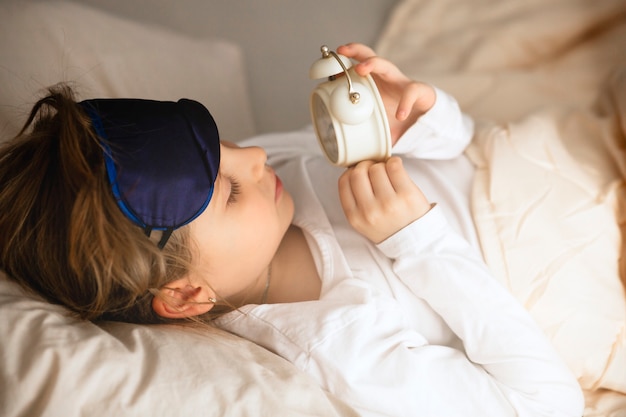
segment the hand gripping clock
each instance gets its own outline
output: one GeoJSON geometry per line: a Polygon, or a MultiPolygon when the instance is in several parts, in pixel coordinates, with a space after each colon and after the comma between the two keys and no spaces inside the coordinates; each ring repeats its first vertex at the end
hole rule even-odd
{"type": "Polygon", "coordinates": [[[391,155],[391,136],[383,102],[373,79],[370,75],[362,77],[356,73],[350,59],[331,50],[326,46],[321,46],[322,57],[313,63],[308,76],[313,79],[327,78],[326,82],[321,83],[313,90],[310,100],[310,109],[315,131],[321,147],[327,158],[332,164],[340,166],[351,166],[362,160],[384,161],[391,155]]]}

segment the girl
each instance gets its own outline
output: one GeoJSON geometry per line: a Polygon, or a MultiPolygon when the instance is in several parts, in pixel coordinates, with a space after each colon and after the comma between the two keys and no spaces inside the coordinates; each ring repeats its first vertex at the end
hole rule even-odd
{"type": "Polygon", "coordinates": [[[247,338],[283,356],[365,416],[435,416],[582,415],[583,404],[579,386],[526,312],[492,277],[480,257],[466,201],[471,168],[461,154],[471,139],[472,124],[450,96],[426,84],[411,81],[389,62],[377,56],[366,46],[350,43],[337,51],[358,61],[357,72],[374,76],[388,113],[396,156],[384,162],[364,161],[344,171],[327,165],[310,130],[255,138],[239,146],[220,141],[212,117],[199,103],[184,99],[176,103],[129,99],[94,99],[76,104],[67,86],[56,89],[36,105],[22,132],[0,152],[0,266],[17,282],[91,320],[108,319],[145,323],[193,319],[206,321],[247,338]]]}

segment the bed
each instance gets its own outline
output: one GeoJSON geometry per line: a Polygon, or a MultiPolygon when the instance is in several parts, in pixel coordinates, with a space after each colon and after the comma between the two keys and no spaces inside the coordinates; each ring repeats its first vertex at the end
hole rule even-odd
{"type": "MultiPolygon", "coordinates": [[[[626,125],[626,3],[622,0],[461,0],[402,0],[395,3],[374,43],[377,53],[393,61],[411,77],[433,83],[456,96],[464,110],[477,120],[476,136],[466,153],[476,166],[471,199],[472,210],[484,257],[496,276],[529,310],[577,377],[586,396],[585,416],[626,417],[626,262],[622,258],[625,227],[626,125]]],[[[281,358],[249,342],[219,330],[183,330],[175,326],[137,326],[119,323],[90,324],[72,319],[61,307],[47,304],[0,276],[0,416],[192,415],[355,416],[355,412],[281,358]]],[[[244,49],[227,39],[199,37],[113,15],[75,2],[0,3],[0,132],[2,140],[14,134],[42,87],[63,80],[74,82],[82,96],[139,96],[170,100],[188,95],[206,104],[215,115],[223,137],[235,140],[259,133],[257,108],[251,98],[244,49]]]]}
{"type": "Polygon", "coordinates": [[[410,0],[399,3],[377,45],[378,53],[393,60],[411,77],[429,81],[457,96],[463,109],[479,121],[475,137],[467,152],[477,168],[471,204],[483,253],[494,274],[528,309],[576,375],[585,393],[587,416],[626,416],[626,273],[623,254],[626,129],[626,1],[531,0],[520,2],[485,0],[467,2],[410,0]]]}

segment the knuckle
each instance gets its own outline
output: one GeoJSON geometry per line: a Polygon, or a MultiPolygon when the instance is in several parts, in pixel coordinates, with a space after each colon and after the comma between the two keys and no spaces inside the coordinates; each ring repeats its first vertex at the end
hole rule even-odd
{"type": "Polygon", "coordinates": [[[369,173],[374,174],[376,174],[385,171],[385,163],[379,162],[375,163],[372,163],[369,168],[369,173]]]}
{"type": "Polygon", "coordinates": [[[369,227],[378,227],[386,217],[381,211],[377,210],[370,210],[364,214],[364,218],[365,224],[369,227]]]}
{"type": "Polygon", "coordinates": [[[403,164],[402,159],[398,156],[392,156],[386,161],[386,165],[391,169],[401,169],[403,164]]]}
{"type": "Polygon", "coordinates": [[[362,171],[363,170],[368,170],[371,166],[373,163],[373,161],[369,160],[363,160],[365,161],[361,161],[354,166],[354,170],[362,171]]]}
{"type": "Polygon", "coordinates": [[[415,93],[420,91],[422,87],[420,83],[414,80],[410,80],[406,86],[405,89],[411,91],[409,92],[415,93]]]}

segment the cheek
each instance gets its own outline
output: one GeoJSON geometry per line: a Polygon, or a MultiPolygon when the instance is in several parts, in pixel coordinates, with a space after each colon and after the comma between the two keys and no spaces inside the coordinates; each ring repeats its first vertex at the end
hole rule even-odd
{"type": "Polygon", "coordinates": [[[227,268],[232,271],[252,268],[266,265],[271,260],[291,222],[293,218],[294,207],[292,198],[288,193],[284,193],[278,203],[261,198],[242,198],[233,204],[219,220],[212,216],[201,230],[197,231],[206,235],[198,237],[205,241],[202,261],[210,264],[213,270],[219,265],[220,269],[230,264],[227,268]]]}
{"type": "Polygon", "coordinates": [[[240,207],[241,211],[238,216],[240,222],[247,225],[251,229],[263,234],[265,239],[274,239],[279,236],[280,240],[293,219],[294,209],[294,204],[291,195],[284,190],[278,201],[274,201],[273,198],[268,198],[267,194],[261,194],[255,195],[244,201],[240,207]]]}
{"type": "Polygon", "coordinates": [[[240,254],[245,253],[246,257],[255,258],[255,262],[261,262],[264,267],[271,261],[293,219],[294,206],[291,197],[284,195],[278,205],[272,204],[252,204],[248,206],[247,214],[241,217],[239,221],[232,225],[233,229],[233,233],[231,238],[233,246],[239,245],[240,254]]]}
{"type": "Polygon", "coordinates": [[[233,225],[223,237],[215,242],[217,246],[209,255],[210,268],[214,276],[219,276],[220,280],[216,284],[215,289],[222,291],[226,295],[248,285],[250,281],[256,279],[260,271],[264,269],[272,260],[280,240],[275,232],[269,228],[269,222],[257,222],[250,225],[240,223],[233,225]],[[275,237],[270,237],[273,233],[275,237]]]}
{"type": "Polygon", "coordinates": [[[287,228],[291,222],[292,211],[286,210],[280,207],[277,208],[266,204],[242,204],[241,209],[233,216],[228,219],[228,223],[224,225],[224,238],[222,242],[227,251],[236,251],[240,254],[243,253],[250,254],[258,252],[263,252],[267,249],[278,246],[287,228]]]}

